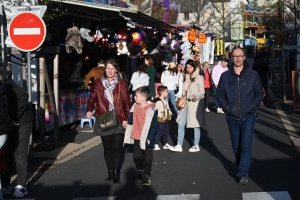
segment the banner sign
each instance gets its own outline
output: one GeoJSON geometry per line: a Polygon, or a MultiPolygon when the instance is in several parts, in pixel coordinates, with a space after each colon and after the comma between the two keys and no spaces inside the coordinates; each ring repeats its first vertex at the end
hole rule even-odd
{"type": "Polygon", "coordinates": [[[100,4],[119,7],[125,8],[128,8],[127,4],[124,1],[120,0],[84,0],[84,2],[87,2],[100,4]]]}
{"type": "MultiPolygon", "coordinates": [[[[83,117],[85,116],[87,107],[87,101],[90,95],[90,91],[84,90],[79,90],[77,91],[72,91],[64,93],[60,93],[59,96],[59,126],[61,126],[78,121],[83,117]]],[[[54,129],[54,118],[51,105],[50,102],[49,96],[45,96],[45,131],[49,131],[54,129]]]]}
{"type": "Polygon", "coordinates": [[[178,17],[180,10],[180,5],[174,4],[176,3],[171,3],[170,0],[151,0],[150,15],[152,17],[159,20],[169,24],[177,24],[178,17]]]}

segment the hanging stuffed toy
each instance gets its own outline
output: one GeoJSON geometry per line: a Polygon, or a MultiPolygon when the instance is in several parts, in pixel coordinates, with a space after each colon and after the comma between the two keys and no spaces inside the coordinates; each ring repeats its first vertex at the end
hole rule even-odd
{"type": "Polygon", "coordinates": [[[82,20],[81,23],[80,33],[82,38],[85,40],[87,40],[89,42],[94,42],[94,38],[90,36],[90,34],[91,30],[87,28],[90,26],[90,21],[88,20],[82,20]]]}
{"type": "Polygon", "coordinates": [[[190,59],[193,59],[193,57],[191,53],[191,49],[192,45],[188,40],[188,36],[187,33],[183,35],[182,40],[183,43],[180,48],[181,48],[181,51],[183,55],[182,58],[181,64],[185,65],[186,61],[190,59]]]}
{"type": "Polygon", "coordinates": [[[100,27],[98,26],[96,26],[96,30],[94,35],[92,36],[95,41],[95,42],[99,42],[99,41],[103,36],[100,30],[100,27]]]}
{"type": "Polygon", "coordinates": [[[83,46],[80,36],[80,32],[78,28],[79,27],[73,26],[72,28],[68,28],[67,31],[68,33],[66,37],[65,42],[66,51],[69,55],[70,54],[72,53],[72,49],[71,47],[75,48],[75,49],[79,55],[80,53],[81,55],[83,46]]]}
{"type": "Polygon", "coordinates": [[[127,47],[127,43],[124,41],[119,41],[116,43],[117,51],[117,55],[125,54],[130,55],[127,47]]]}

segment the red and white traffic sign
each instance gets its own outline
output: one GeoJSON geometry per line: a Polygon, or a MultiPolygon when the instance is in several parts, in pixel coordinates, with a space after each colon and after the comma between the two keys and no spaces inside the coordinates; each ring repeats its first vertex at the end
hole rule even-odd
{"type": "Polygon", "coordinates": [[[11,21],[8,32],[11,40],[14,45],[20,50],[27,52],[29,52],[35,50],[41,46],[45,39],[46,35],[46,27],[44,22],[39,16],[34,13],[30,12],[22,12],[14,17],[11,21]]]}

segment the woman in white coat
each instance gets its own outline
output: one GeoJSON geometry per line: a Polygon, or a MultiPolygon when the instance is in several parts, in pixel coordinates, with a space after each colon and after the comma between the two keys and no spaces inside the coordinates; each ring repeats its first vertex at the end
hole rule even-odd
{"type": "Polygon", "coordinates": [[[200,128],[206,125],[205,115],[204,100],[204,96],[205,92],[204,87],[204,80],[203,76],[199,74],[199,68],[196,67],[193,60],[188,60],[185,66],[187,73],[185,77],[185,81],[183,85],[183,92],[187,97],[187,106],[179,111],[177,119],[178,127],[178,138],[177,145],[168,149],[171,151],[182,152],[182,146],[185,133],[185,124],[187,128],[194,128],[194,144],[189,150],[189,152],[196,152],[200,151],[199,145],[201,132],[200,133],[200,128]]]}
{"type": "Polygon", "coordinates": [[[149,80],[150,78],[147,73],[146,74],[147,69],[145,65],[140,65],[142,66],[137,67],[135,72],[132,75],[130,83],[132,84],[132,103],[134,103],[135,91],[138,88],[144,86],[148,86],[149,84],[149,80]]]}
{"type": "Polygon", "coordinates": [[[183,64],[178,64],[177,67],[176,82],[176,87],[178,87],[179,88],[177,93],[176,94],[176,99],[177,99],[182,96],[182,89],[184,77],[183,71],[184,69],[182,65],[183,64]]]}
{"type": "Polygon", "coordinates": [[[161,83],[168,88],[168,92],[167,101],[170,102],[170,108],[175,119],[177,118],[178,111],[176,105],[176,98],[175,94],[176,86],[176,70],[177,72],[176,66],[174,62],[170,62],[168,68],[162,73],[161,78],[161,83]]]}

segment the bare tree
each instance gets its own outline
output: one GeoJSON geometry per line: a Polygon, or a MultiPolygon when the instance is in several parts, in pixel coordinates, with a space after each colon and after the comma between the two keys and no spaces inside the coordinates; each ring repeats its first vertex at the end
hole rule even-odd
{"type": "Polygon", "coordinates": [[[293,42],[294,44],[299,41],[300,33],[300,20],[299,18],[300,8],[297,1],[293,0],[289,1],[279,1],[275,4],[270,4],[265,6],[265,19],[271,32],[274,36],[279,45],[287,44],[293,42]],[[287,37],[286,36],[287,32],[292,33],[293,33],[293,36],[297,36],[294,41],[286,41],[287,37]]]}
{"type": "Polygon", "coordinates": [[[216,0],[215,1],[211,1],[211,5],[209,8],[211,9],[209,21],[210,23],[208,26],[216,32],[220,34],[225,40],[231,40],[230,36],[230,32],[232,28],[242,28],[240,27],[235,27],[241,24],[242,19],[240,5],[239,3],[231,3],[226,0],[225,1],[219,0],[220,1],[216,0]]]}

